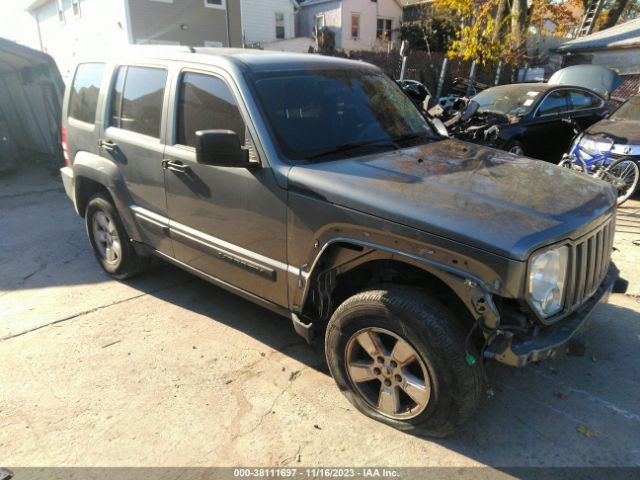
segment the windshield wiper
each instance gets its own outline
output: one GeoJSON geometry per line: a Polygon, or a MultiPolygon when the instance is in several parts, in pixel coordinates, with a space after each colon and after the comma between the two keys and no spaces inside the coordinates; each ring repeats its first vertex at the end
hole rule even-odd
{"type": "Polygon", "coordinates": [[[442,137],[437,137],[429,134],[429,133],[424,132],[422,133],[416,133],[404,135],[397,137],[393,138],[394,143],[406,142],[414,140],[423,139],[436,140],[440,140],[442,137]]]}
{"type": "Polygon", "coordinates": [[[348,143],[339,145],[335,147],[330,148],[305,157],[305,160],[313,160],[325,156],[333,154],[344,153],[356,149],[366,147],[377,147],[384,148],[393,147],[394,149],[398,149],[398,147],[395,143],[391,142],[371,141],[373,142],[352,143],[348,143]]]}

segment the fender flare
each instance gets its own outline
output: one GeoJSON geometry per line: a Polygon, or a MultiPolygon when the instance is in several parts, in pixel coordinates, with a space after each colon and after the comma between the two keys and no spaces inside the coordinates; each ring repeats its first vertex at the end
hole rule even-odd
{"type": "Polygon", "coordinates": [[[76,155],[72,167],[74,180],[73,181],[74,203],[77,211],[79,215],[83,216],[84,212],[79,211],[78,207],[80,203],[78,195],[81,193],[77,190],[78,181],[85,178],[93,181],[103,186],[110,194],[117,210],[131,239],[139,241],[141,237],[136,223],[130,210],[130,205],[133,203],[123,176],[117,165],[113,162],[101,156],[85,151],[79,151],[76,155]]]}
{"type": "Polygon", "coordinates": [[[298,286],[300,287],[296,293],[294,304],[294,309],[301,312],[308,301],[313,278],[318,276],[325,272],[339,270],[340,275],[370,261],[382,259],[395,260],[414,266],[437,278],[453,291],[468,309],[475,319],[483,318],[483,324],[489,328],[496,328],[500,320],[499,313],[493,301],[492,295],[495,291],[494,287],[472,273],[438,261],[383,245],[348,237],[335,237],[324,243],[307,272],[303,271],[304,266],[300,269],[298,286]],[[318,271],[320,261],[330,247],[337,244],[352,245],[366,249],[366,253],[356,256],[343,265],[332,265],[322,271],[318,271]]]}

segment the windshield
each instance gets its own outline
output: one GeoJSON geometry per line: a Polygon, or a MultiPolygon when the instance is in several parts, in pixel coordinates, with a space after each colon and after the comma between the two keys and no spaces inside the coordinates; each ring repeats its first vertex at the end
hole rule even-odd
{"type": "Polygon", "coordinates": [[[280,72],[259,74],[252,77],[257,96],[266,114],[278,146],[284,155],[292,160],[320,161],[398,148],[422,142],[435,137],[426,121],[412,102],[393,81],[381,73],[369,70],[351,70],[343,69],[293,72],[280,72]]]}
{"type": "Polygon", "coordinates": [[[490,88],[473,97],[473,99],[480,104],[479,113],[496,113],[506,115],[523,116],[530,112],[531,109],[541,92],[533,87],[519,85],[515,86],[490,88]]]}
{"type": "Polygon", "coordinates": [[[640,97],[633,97],[628,100],[617,110],[613,114],[610,118],[612,120],[625,120],[640,121],[640,97]]]}

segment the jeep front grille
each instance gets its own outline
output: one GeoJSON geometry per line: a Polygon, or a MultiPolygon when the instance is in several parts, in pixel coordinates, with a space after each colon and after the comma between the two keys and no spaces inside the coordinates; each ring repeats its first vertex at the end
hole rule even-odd
{"type": "Polygon", "coordinates": [[[615,217],[611,217],[608,221],[573,244],[571,251],[570,271],[568,277],[567,295],[565,305],[566,310],[571,310],[580,305],[595,293],[605,277],[609,266],[615,230],[615,217]]]}

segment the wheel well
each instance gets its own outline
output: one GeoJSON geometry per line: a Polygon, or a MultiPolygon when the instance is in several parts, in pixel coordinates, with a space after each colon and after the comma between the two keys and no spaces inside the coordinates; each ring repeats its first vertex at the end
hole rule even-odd
{"type": "Polygon", "coordinates": [[[79,213],[82,217],[84,217],[87,204],[92,196],[100,192],[104,193],[112,200],[111,194],[104,185],[91,179],[84,177],[78,177],[75,184],[76,206],[79,213]]]}
{"type": "MultiPolygon", "coordinates": [[[[373,288],[384,288],[384,285],[397,285],[412,286],[422,290],[439,300],[450,309],[461,322],[463,326],[469,326],[473,324],[474,320],[468,309],[455,292],[445,283],[436,276],[429,272],[413,265],[396,260],[380,259],[367,262],[335,277],[332,283],[333,290],[330,294],[330,307],[326,310],[320,323],[326,323],[337,307],[348,298],[362,291],[373,288]]],[[[316,303],[323,295],[318,291],[319,287],[317,280],[310,285],[313,290],[306,305],[307,314],[318,319],[318,311],[316,303]]]]}

